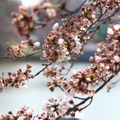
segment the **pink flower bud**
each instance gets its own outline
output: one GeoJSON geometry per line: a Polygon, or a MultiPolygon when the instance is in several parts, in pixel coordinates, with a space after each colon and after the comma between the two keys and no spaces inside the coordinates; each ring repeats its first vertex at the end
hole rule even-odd
{"type": "Polygon", "coordinates": [[[40,46],[40,42],[35,42],[34,45],[35,48],[38,48],[40,46]]]}
{"type": "Polygon", "coordinates": [[[118,56],[114,56],[114,60],[117,64],[118,63],[120,62],[120,57],[118,56]]]}
{"type": "Polygon", "coordinates": [[[89,60],[90,62],[94,62],[94,60],[93,56],[90,56],[89,60]]]}
{"type": "Polygon", "coordinates": [[[23,6],[19,6],[19,12],[27,12],[27,8],[23,6]]]}

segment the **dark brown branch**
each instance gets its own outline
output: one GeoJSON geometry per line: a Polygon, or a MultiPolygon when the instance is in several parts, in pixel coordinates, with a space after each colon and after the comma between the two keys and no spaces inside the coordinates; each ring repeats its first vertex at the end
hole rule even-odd
{"type": "Polygon", "coordinates": [[[96,20],[96,21],[91,24],[87,29],[80,37],[81,40],[86,34],[89,30],[90,28],[91,30],[92,26],[94,26],[101,18],[107,11],[106,9],[96,20]]]}
{"type": "Polygon", "coordinates": [[[84,100],[73,107],[68,109],[68,111],[63,115],[66,116],[64,115],[69,115],[71,111],[77,110],[77,108],[81,105],[85,104],[90,98],[91,100],[91,97],[88,97],[84,99],[84,100]]]}
{"type": "Polygon", "coordinates": [[[34,77],[38,76],[41,72],[43,72],[46,68],[52,64],[53,63],[48,63],[50,64],[42,64],[46,66],[45,67],[35,74],[34,77]]]}
{"type": "Polygon", "coordinates": [[[92,103],[93,99],[93,97],[91,97],[90,100],[89,104],[80,109],[80,111],[84,110],[86,108],[92,103]]]}
{"type": "Polygon", "coordinates": [[[100,87],[96,89],[95,93],[99,92],[110,80],[115,76],[113,75],[111,75],[107,81],[103,83],[100,87]]]}
{"type": "Polygon", "coordinates": [[[67,72],[62,74],[62,73],[59,74],[62,75],[67,75],[70,71],[74,64],[74,63],[73,61],[69,68],[63,68],[62,70],[62,68],[59,70],[60,72],[63,70],[67,70],[67,72]]]}
{"type": "Polygon", "coordinates": [[[111,17],[113,17],[115,13],[119,11],[120,10],[118,6],[113,13],[110,14],[112,15],[110,15],[103,20],[105,21],[101,21],[101,18],[107,13],[107,9],[102,13],[100,15],[95,22],[91,24],[83,34],[84,35],[80,36],[80,40],[81,39],[87,34],[91,34],[93,31],[93,35],[91,36],[91,40],[93,38],[95,34],[104,24],[110,20],[111,20],[111,17]],[[96,29],[92,31],[89,32],[90,29],[95,27],[92,27],[97,23],[101,22],[100,23],[102,22],[102,24],[98,26],[96,26],[96,29]]]}
{"type": "Polygon", "coordinates": [[[81,100],[85,100],[87,98],[83,98],[75,96],[74,98],[77,99],[81,100]]]}

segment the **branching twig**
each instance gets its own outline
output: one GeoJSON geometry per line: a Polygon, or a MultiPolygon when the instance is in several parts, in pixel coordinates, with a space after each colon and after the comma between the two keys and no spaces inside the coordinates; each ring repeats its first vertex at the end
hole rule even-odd
{"type": "Polygon", "coordinates": [[[119,81],[120,83],[120,80],[115,81],[117,82],[113,82],[112,81],[111,86],[113,89],[119,81]]]}
{"type": "Polygon", "coordinates": [[[45,64],[44,63],[45,67],[35,74],[34,77],[38,76],[41,72],[43,72],[46,68],[52,64],[53,63],[48,63],[50,64],[45,64]]]}
{"type": "Polygon", "coordinates": [[[91,96],[90,101],[87,105],[82,108],[80,108],[80,110],[78,111],[80,111],[86,108],[92,103],[93,99],[93,96],[92,98],[91,96]]]}

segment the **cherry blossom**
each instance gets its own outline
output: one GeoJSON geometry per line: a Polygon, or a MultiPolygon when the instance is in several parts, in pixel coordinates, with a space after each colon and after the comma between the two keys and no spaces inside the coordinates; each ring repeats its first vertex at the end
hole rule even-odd
{"type": "Polygon", "coordinates": [[[47,86],[52,93],[57,87],[63,92],[64,96],[54,96],[44,103],[42,107],[42,113],[37,115],[33,115],[35,109],[25,106],[18,111],[15,116],[10,110],[8,114],[0,116],[0,120],[58,120],[64,117],[76,117],[78,112],[79,113],[90,105],[94,97],[103,87],[107,86],[107,92],[112,88],[112,84],[109,82],[116,76],[117,76],[120,70],[120,16],[118,16],[118,22],[109,25],[107,30],[107,34],[106,41],[99,44],[97,49],[94,55],[89,58],[91,65],[84,69],[77,69],[75,73],[70,73],[70,77],[66,76],[72,68],[73,64],[70,65],[69,60],[77,60],[84,51],[84,46],[90,41],[91,41],[101,27],[105,24],[112,19],[112,18],[120,9],[120,0],[89,0],[84,1],[82,5],[77,9],[75,11],[71,11],[66,8],[67,1],[63,0],[58,0],[54,5],[54,1],[50,0],[45,0],[39,5],[33,5],[30,9],[30,13],[27,7],[21,6],[18,8],[18,12],[13,12],[12,15],[13,18],[12,23],[15,25],[20,36],[24,36],[26,40],[21,40],[19,45],[13,45],[8,43],[6,48],[7,52],[7,57],[19,58],[26,57],[27,50],[32,49],[32,51],[36,53],[41,52],[40,58],[42,61],[46,60],[49,64],[43,64],[43,68],[35,74],[33,75],[31,70],[32,66],[28,64],[25,70],[19,68],[17,72],[9,72],[5,75],[4,71],[0,77],[0,92],[7,86],[18,88],[23,87],[27,87],[25,82],[36,77],[41,73],[49,79],[47,86]],[[44,42],[41,46],[40,42],[31,39],[31,32],[47,25],[52,22],[56,22],[56,19],[61,19],[59,22],[54,23],[52,29],[48,35],[44,38],[44,42]],[[43,21],[38,21],[39,16],[42,11],[45,15],[43,21]],[[74,13],[78,13],[74,16],[67,17],[65,16],[74,15],[74,13]],[[66,74],[63,72],[67,71],[66,74]],[[60,18],[64,17],[63,19],[60,18]]]}
{"type": "Polygon", "coordinates": [[[31,73],[31,68],[32,66],[28,64],[26,67],[26,70],[24,71],[21,69],[18,70],[17,73],[13,72],[8,72],[7,76],[6,77],[4,73],[3,72],[1,77],[0,75],[0,92],[2,92],[3,88],[8,86],[15,87],[15,88],[26,87],[25,80],[28,80],[34,78],[34,77],[31,73]]]}

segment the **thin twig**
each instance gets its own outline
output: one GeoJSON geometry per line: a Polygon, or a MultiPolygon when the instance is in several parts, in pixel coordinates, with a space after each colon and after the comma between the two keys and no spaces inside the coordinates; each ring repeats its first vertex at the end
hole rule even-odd
{"type": "Polygon", "coordinates": [[[75,96],[74,98],[77,99],[81,100],[85,100],[87,98],[83,98],[75,96]]]}
{"type": "Polygon", "coordinates": [[[91,97],[90,100],[89,104],[88,104],[79,110],[81,111],[88,107],[92,102],[93,101],[93,97],[91,97]]]}
{"type": "Polygon", "coordinates": [[[120,83],[120,80],[115,81],[117,82],[113,82],[112,81],[111,86],[113,89],[119,81],[120,83]]]}
{"type": "Polygon", "coordinates": [[[45,65],[44,63],[45,67],[35,74],[34,77],[38,76],[41,72],[43,72],[46,68],[52,64],[52,63],[47,64],[45,65]]]}

